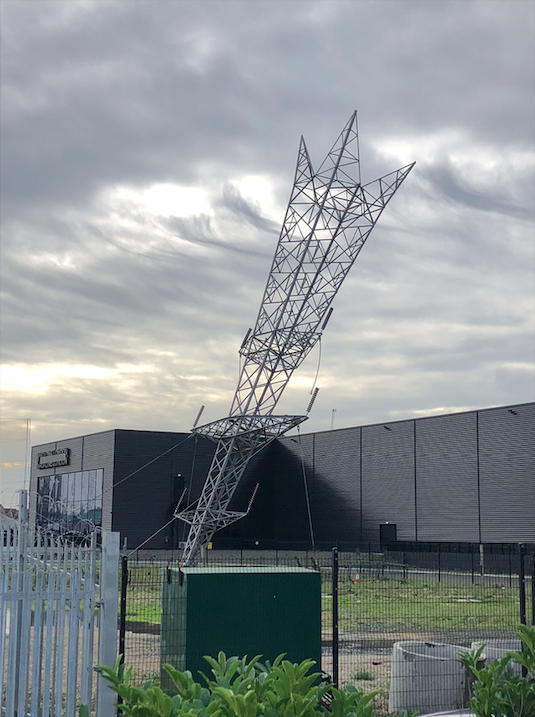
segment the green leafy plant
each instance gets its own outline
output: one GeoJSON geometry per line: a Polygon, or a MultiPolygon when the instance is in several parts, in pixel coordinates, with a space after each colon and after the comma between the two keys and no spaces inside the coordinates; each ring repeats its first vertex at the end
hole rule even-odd
{"type": "Polygon", "coordinates": [[[480,647],[476,652],[460,654],[460,659],[473,675],[472,697],[468,704],[477,717],[535,717],[535,626],[529,627],[522,625],[516,630],[522,646],[520,651],[507,653],[505,657],[498,659],[484,667],[480,667],[484,646],[480,647]],[[511,662],[516,662],[525,668],[526,676],[513,675],[511,662]]]}
{"type": "Polygon", "coordinates": [[[354,680],[360,680],[371,681],[375,680],[375,677],[372,672],[364,668],[362,668],[355,673],[353,677],[354,680]]]}
{"type": "MultiPolygon", "coordinates": [[[[299,664],[284,660],[284,655],[280,655],[272,662],[261,663],[258,655],[248,662],[247,658],[228,657],[221,651],[216,658],[205,657],[211,669],[211,676],[202,675],[207,685],[203,687],[193,679],[189,671],[180,672],[170,665],[163,665],[174,686],[173,694],[167,694],[150,680],[142,686],[133,685],[132,669],[120,664],[119,658],[112,667],[102,666],[98,668],[120,700],[120,710],[125,717],[316,717],[320,715],[336,717],[373,717],[373,702],[379,691],[366,694],[354,685],[347,685],[343,690],[319,682],[319,673],[310,672],[315,663],[311,660],[305,660],[299,664]],[[322,699],[330,693],[329,707],[324,706],[322,699]]],[[[397,717],[415,717],[415,713],[401,712],[397,717]]],[[[88,712],[80,708],[79,717],[88,717],[88,712]]]]}
{"type": "Polygon", "coordinates": [[[330,685],[320,684],[319,673],[310,672],[315,663],[311,660],[305,660],[299,664],[284,660],[284,655],[278,656],[273,663],[261,663],[259,655],[248,661],[246,658],[228,657],[221,651],[216,659],[209,657],[205,658],[211,669],[211,677],[203,676],[207,686],[202,686],[193,680],[190,671],[181,672],[169,665],[163,665],[174,686],[173,694],[168,694],[150,681],[141,686],[133,684],[131,668],[125,669],[118,659],[113,667],[99,667],[100,671],[120,700],[120,707],[124,717],[314,717],[331,714],[335,717],[372,717],[372,703],[377,692],[364,695],[362,691],[352,685],[341,691],[330,685]],[[322,699],[328,691],[331,695],[329,710],[322,703],[322,699]]]}
{"type": "Polygon", "coordinates": [[[132,668],[125,669],[118,658],[113,667],[99,666],[101,673],[109,683],[109,687],[120,697],[120,707],[123,715],[134,717],[193,717],[209,715],[216,717],[225,713],[217,710],[205,711],[211,700],[210,692],[194,681],[189,672],[179,672],[169,665],[163,666],[175,685],[176,691],[175,695],[168,695],[158,686],[149,681],[141,687],[132,684],[132,668]]]}
{"type": "Polygon", "coordinates": [[[332,716],[337,717],[371,717],[373,708],[372,701],[378,693],[374,692],[365,695],[357,688],[351,685],[347,685],[344,690],[339,690],[335,688],[331,688],[332,700],[330,707],[332,716]]]}
{"type": "Polygon", "coordinates": [[[317,709],[324,694],[331,688],[327,685],[318,684],[319,673],[309,673],[314,664],[314,660],[306,660],[298,664],[293,664],[279,656],[275,661],[270,670],[266,673],[261,685],[262,695],[262,700],[259,704],[261,714],[271,717],[307,717],[317,714],[317,709]]]}

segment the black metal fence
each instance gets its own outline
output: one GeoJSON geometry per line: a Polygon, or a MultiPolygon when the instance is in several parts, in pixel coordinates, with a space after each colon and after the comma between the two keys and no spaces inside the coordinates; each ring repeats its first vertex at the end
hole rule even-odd
{"type": "MultiPolygon", "coordinates": [[[[369,548],[353,551],[265,551],[259,550],[207,551],[204,560],[207,565],[256,569],[260,566],[296,567],[319,571],[321,575],[321,669],[338,685],[352,684],[367,692],[376,691],[375,706],[377,715],[385,715],[403,709],[429,712],[461,706],[469,698],[469,687],[464,669],[458,659],[458,652],[486,644],[485,655],[490,659],[516,647],[515,629],[519,623],[535,624],[535,600],[533,589],[535,566],[535,546],[503,545],[466,548],[466,544],[434,546],[396,544],[394,551],[374,552],[369,548]]],[[[161,643],[162,585],[178,562],[178,555],[163,557],[140,553],[123,560],[121,615],[121,648],[126,663],[141,681],[160,678],[161,643]]]]}

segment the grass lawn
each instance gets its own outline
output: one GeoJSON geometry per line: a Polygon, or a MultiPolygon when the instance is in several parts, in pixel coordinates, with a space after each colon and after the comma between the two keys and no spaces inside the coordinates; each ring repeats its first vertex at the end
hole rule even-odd
{"type": "MultiPolygon", "coordinates": [[[[342,576],[339,587],[339,629],[346,633],[437,632],[445,633],[464,631],[467,635],[476,631],[483,635],[500,634],[513,631],[519,620],[519,607],[518,588],[505,586],[499,583],[483,585],[432,581],[419,578],[410,578],[406,580],[362,576],[356,585],[348,576],[342,576]]],[[[161,610],[160,600],[161,578],[160,568],[133,567],[129,569],[130,576],[127,595],[127,622],[159,623],[161,610]]],[[[323,583],[322,620],[323,627],[329,629],[332,624],[330,582],[327,578],[323,583]]],[[[530,605],[530,593],[528,589],[527,604],[530,605]]]]}
{"type": "Polygon", "coordinates": [[[129,578],[127,587],[126,616],[127,622],[160,623],[161,609],[161,567],[128,567],[129,578]]]}
{"type": "MultiPolygon", "coordinates": [[[[519,621],[519,604],[518,589],[506,587],[498,583],[494,585],[458,584],[418,579],[397,580],[389,579],[363,578],[356,584],[349,581],[342,582],[339,588],[339,629],[346,632],[371,632],[375,633],[404,632],[454,632],[465,631],[469,634],[475,630],[487,634],[514,630],[519,621]]],[[[327,627],[332,623],[331,609],[332,599],[324,594],[322,605],[323,615],[322,624],[327,627]]]]}

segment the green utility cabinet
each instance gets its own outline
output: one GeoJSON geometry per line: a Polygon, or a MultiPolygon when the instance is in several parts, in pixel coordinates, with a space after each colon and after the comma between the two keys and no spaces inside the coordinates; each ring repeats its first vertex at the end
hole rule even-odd
{"type": "MultiPolygon", "coordinates": [[[[203,655],[216,656],[221,649],[227,656],[252,657],[259,654],[271,661],[281,653],[286,653],[286,659],[296,663],[308,658],[315,659],[319,670],[321,651],[321,577],[319,572],[301,568],[265,567],[207,567],[203,568],[170,568],[162,570],[161,663],[169,663],[179,670],[190,670],[195,679],[199,679],[198,670],[210,675],[210,668],[203,655]]],[[[167,674],[162,671],[162,687],[170,686],[167,674]]]]}

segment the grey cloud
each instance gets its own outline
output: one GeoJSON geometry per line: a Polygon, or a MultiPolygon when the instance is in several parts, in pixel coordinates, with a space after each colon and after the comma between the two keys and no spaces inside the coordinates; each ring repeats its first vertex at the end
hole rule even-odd
{"type": "Polygon", "coordinates": [[[449,163],[431,165],[425,172],[432,185],[433,190],[444,195],[455,202],[464,204],[470,207],[483,211],[499,213],[520,219],[534,219],[534,195],[528,190],[534,186],[534,176],[527,177],[525,187],[523,187],[526,197],[529,206],[522,206],[506,200],[509,188],[506,183],[505,175],[501,193],[477,191],[463,186],[462,180],[457,176],[449,163]]]}
{"type": "Polygon", "coordinates": [[[531,141],[532,86],[525,62],[529,46],[519,31],[523,13],[510,13],[505,27],[485,15],[483,2],[466,7],[462,24],[454,5],[442,3],[440,13],[419,2],[338,4],[339,12],[332,13],[322,24],[312,24],[306,16],[317,3],[297,2],[280,9],[276,3],[188,3],[141,3],[99,3],[77,23],[54,27],[49,17],[55,5],[25,3],[35,20],[28,24],[27,13],[10,5],[7,15],[7,45],[4,51],[4,84],[20,100],[4,111],[4,194],[13,201],[20,195],[39,201],[70,201],[107,183],[177,180],[195,181],[202,161],[215,161],[219,172],[224,164],[272,169],[293,159],[297,137],[302,133],[323,153],[329,146],[333,126],[338,126],[358,104],[362,111],[364,144],[371,130],[411,131],[458,124],[461,107],[464,121],[478,136],[499,135],[507,128],[508,137],[523,143],[531,141]],[[196,28],[211,33],[215,47],[202,72],[188,64],[196,28]],[[34,29],[45,16],[48,20],[48,31],[39,33],[34,29]],[[320,108],[324,119],[320,125],[312,119],[320,108]],[[251,150],[255,144],[262,147],[262,154],[251,150]],[[497,87],[496,76],[505,78],[497,87]]]}
{"type": "MultiPolygon", "coordinates": [[[[176,234],[179,238],[184,239],[193,244],[212,247],[222,251],[247,255],[257,257],[265,257],[266,255],[256,250],[232,243],[224,242],[213,233],[210,218],[205,216],[195,216],[193,217],[172,217],[165,219],[161,219],[160,223],[166,227],[169,231],[176,234]]],[[[259,229],[265,229],[265,226],[272,224],[266,219],[250,211],[251,215],[248,221],[259,229]]],[[[240,215],[244,214],[244,210],[237,210],[236,213],[240,215]]],[[[246,207],[248,207],[247,203],[243,201],[246,207]]]]}
{"type": "MultiPolygon", "coordinates": [[[[34,362],[35,353],[49,361],[71,359],[83,363],[89,359],[106,363],[128,360],[136,336],[149,336],[154,344],[180,345],[184,331],[201,343],[214,335],[222,324],[241,334],[244,323],[253,319],[244,315],[244,295],[251,291],[255,301],[259,300],[269,263],[269,254],[250,249],[216,239],[206,218],[193,217],[155,221],[169,233],[155,245],[142,243],[148,229],[143,223],[123,236],[120,232],[103,229],[88,222],[80,225],[74,238],[68,221],[43,220],[41,224],[50,240],[49,251],[59,262],[42,262],[39,223],[27,229],[25,252],[21,253],[19,244],[7,229],[8,244],[12,250],[3,257],[3,360],[10,362],[34,362]],[[196,245],[217,249],[200,257],[182,252],[180,247],[174,246],[172,229],[196,245]],[[111,342],[105,339],[105,335],[113,335],[116,339],[111,342]],[[74,262],[68,260],[72,251],[76,251],[74,262]]],[[[236,225],[226,224],[230,236],[236,235],[236,225]]]]}
{"type": "MultiPolygon", "coordinates": [[[[495,367],[532,362],[532,316],[525,309],[532,295],[532,229],[526,220],[533,178],[524,170],[511,166],[502,186],[484,187],[456,176],[446,152],[432,165],[419,139],[460,133],[468,153],[473,142],[495,153],[529,153],[534,142],[532,3],[384,1],[350,3],[333,0],[161,2],[3,1],[2,11],[2,291],[3,359],[11,364],[78,363],[113,367],[119,363],[150,365],[152,369],[137,380],[135,392],[110,381],[67,379],[45,395],[17,395],[4,400],[8,411],[36,417],[36,440],[105,427],[183,428],[209,395],[213,420],[227,410],[237,371],[237,349],[247,326],[253,323],[275,247],[278,225],[230,183],[249,174],[263,174],[272,182],[281,214],[287,201],[300,137],[303,133],[316,167],[355,107],[359,110],[363,179],[368,182],[402,163],[377,151],[383,140],[411,141],[418,164],[377,226],[340,293],[324,341],[326,375],[333,377],[329,390],[321,392],[307,430],[329,426],[331,408],[338,407],[338,426],[382,420],[392,412],[444,406],[479,406],[522,400],[533,384],[521,371],[495,367]],[[207,217],[148,217],[126,211],[117,225],[103,197],[113,186],[142,189],[165,182],[225,189],[207,217]],[[392,380],[381,359],[393,355],[402,367],[392,380]],[[349,390],[357,377],[368,382],[358,395],[349,390]],[[478,331],[461,340],[451,327],[478,331]],[[425,340],[428,326],[436,328],[436,343],[425,340]],[[507,339],[496,338],[496,330],[509,326],[507,339]]],[[[296,386],[285,405],[292,414],[307,393],[296,386]]]]}
{"type": "Polygon", "coordinates": [[[223,187],[222,199],[221,201],[222,205],[238,216],[241,219],[259,229],[271,233],[278,233],[279,229],[276,223],[263,216],[257,204],[244,198],[236,187],[226,182],[223,187]]]}

